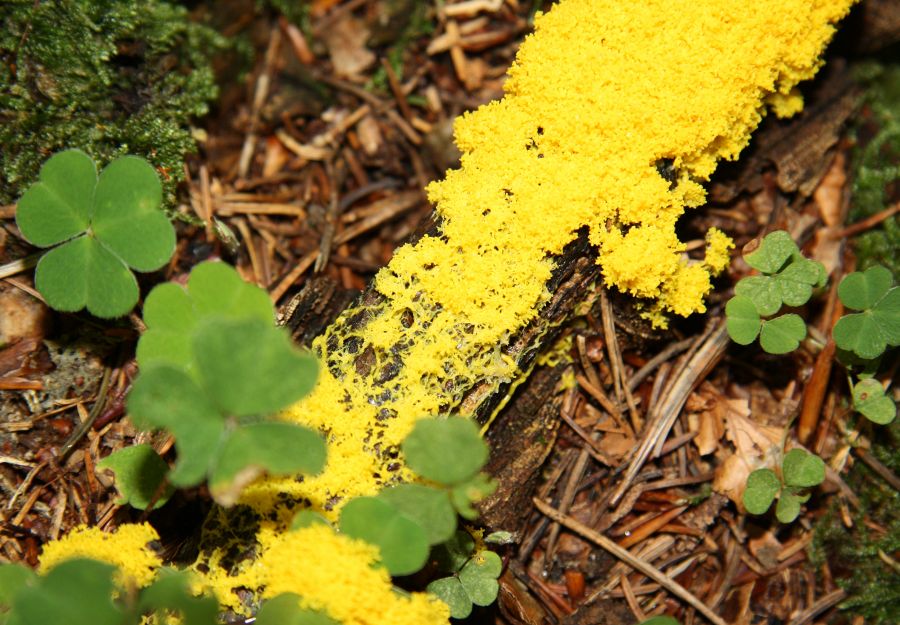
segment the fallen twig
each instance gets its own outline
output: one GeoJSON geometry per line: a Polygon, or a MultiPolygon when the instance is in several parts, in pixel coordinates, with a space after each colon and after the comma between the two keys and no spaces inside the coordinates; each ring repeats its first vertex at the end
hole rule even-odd
{"type": "Polygon", "coordinates": [[[727,625],[724,620],[713,612],[698,598],[682,586],[647,562],[635,556],[611,540],[574,519],[561,513],[538,498],[533,498],[533,502],[539,511],[573,531],[582,537],[598,545],[636,570],[641,572],[696,609],[711,622],[717,625],[727,625]]]}

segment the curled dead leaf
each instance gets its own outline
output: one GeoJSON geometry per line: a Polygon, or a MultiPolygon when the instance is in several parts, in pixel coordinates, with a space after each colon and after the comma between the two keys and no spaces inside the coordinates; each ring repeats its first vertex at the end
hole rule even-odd
{"type": "Polygon", "coordinates": [[[748,476],[754,470],[765,467],[774,467],[779,457],[784,433],[782,428],[758,424],[750,418],[746,400],[727,400],[726,422],[726,436],[735,446],[735,453],[725,459],[717,469],[712,489],[730,498],[739,508],[743,509],[742,499],[748,476]]]}

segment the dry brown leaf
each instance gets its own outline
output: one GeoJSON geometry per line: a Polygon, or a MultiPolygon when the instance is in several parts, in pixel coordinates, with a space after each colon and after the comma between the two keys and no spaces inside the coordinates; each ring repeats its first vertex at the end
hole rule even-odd
{"type": "Polygon", "coordinates": [[[281,171],[286,162],[291,158],[291,154],[284,147],[277,137],[270,136],[266,139],[263,169],[263,177],[270,177],[281,171]]]}
{"type": "Polygon", "coordinates": [[[632,451],[636,443],[635,439],[622,433],[606,433],[599,445],[603,452],[617,462],[622,460],[628,453],[632,451]]]}
{"type": "Polygon", "coordinates": [[[838,226],[841,222],[843,192],[847,181],[845,159],[843,152],[838,152],[832,162],[827,172],[814,192],[813,196],[823,222],[829,227],[838,226]]]}
{"type": "Polygon", "coordinates": [[[752,471],[745,461],[738,455],[733,454],[725,459],[716,469],[713,484],[713,490],[726,496],[742,509],[742,498],[748,476],[752,471]]]}
{"type": "Polygon", "coordinates": [[[369,32],[364,22],[348,14],[343,14],[327,27],[321,35],[332,61],[334,73],[342,77],[352,78],[357,76],[375,62],[375,55],[366,46],[366,42],[369,36],[369,32]]]}
{"type": "Polygon", "coordinates": [[[20,339],[31,338],[42,339],[47,328],[48,318],[48,310],[45,304],[21,289],[5,285],[0,287],[0,345],[10,344],[20,339]]]}
{"type": "Polygon", "coordinates": [[[480,58],[476,58],[467,59],[466,68],[464,79],[466,90],[473,91],[477,89],[482,85],[484,77],[490,67],[480,58]]]}
{"type": "Polygon", "coordinates": [[[698,433],[693,441],[701,456],[710,454],[718,448],[718,443],[725,431],[724,420],[726,409],[726,399],[710,382],[704,382],[688,399],[686,406],[690,431],[698,433]]]}
{"type": "Polygon", "coordinates": [[[748,458],[759,458],[771,454],[771,448],[780,446],[783,433],[782,428],[759,424],[749,418],[750,414],[748,403],[746,399],[731,399],[726,401],[726,436],[735,446],[737,453],[748,458]]]}
{"type": "Polygon", "coordinates": [[[367,155],[372,156],[378,152],[383,142],[382,135],[378,124],[373,115],[365,115],[358,123],[357,128],[358,136],[363,149],[367,155]]]}
{"type": "Polygon", "coordinates": [[[718,447],[718,443],[725,431],[723,416],[724,416],[724,411],[720,406],[716,406],[711,410],[689,415],[688,420],[691,431],[697,432],[697,436],[692,440],[701,456],[707,455],[714,452],[718,447]]]}
{"type": "Polygon", "coordinates": [[[835,234],[841,229],[837,226],[833,227],[824,227],[816,230],[810,256],[812,259],[822,263],[825,268],[828,275],[833,277],[836,269],[842,265],[841,258],[843,246],[843,239],[835,234]]]}
{"type": "Polygon", "coordinates": [[[340,0],[312,0],[311,7],[311,14],[316,18],[325,14],[333,7],[339,4],[340,0]]]}
{"type": "Polygon", "coordinates": [[[783,547],[782,543],[776,538],[772,531],[767,531],[761,535],[748,540],[748,548],[752,555],[766,568],[772,568],[778,564],[778,556],[783,547]]]}
{"type": "Polygon", "coordinates": [[[735,453],[730,456],[718,467],[712,489],[725,495],[742,509],[742,498],[747,478],[752,471],[765,466],[773,466],[775,458],[779,455],[783,434],[782,428],[758,424],[749,418],[749,409],[747,400],[726,400],[726,436],[734,444],[735,453]]]}

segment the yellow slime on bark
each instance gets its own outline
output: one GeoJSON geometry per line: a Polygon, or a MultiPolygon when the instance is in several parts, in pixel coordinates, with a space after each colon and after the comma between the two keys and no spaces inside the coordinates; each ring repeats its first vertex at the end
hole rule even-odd
{"type": "Polygon", "coordinates": [[[395,454],[383,453],[399,444],[417,419],[454,408],[474,380],[512,381],[521,373],[498,349],[541,311],[553,260],[581,227],[588,226],[607,285],[656,302],[653,318],[664,324],[666,314],[702,313],[711,275],[725,267],[730,243],[719,231],[710,231],[706,262],[688,262],[674,228],[685,209],[702,203],[706,194],[700,183],[711,175],[719,159],[736,159],[771,102],[779,112],[798,110],[797,82],[812,77],[821,63],[821,53],[853,0],[788,1],[662,0],[634,3],[597,0],[565,0],[537,19],[535,33],[525,40],[509,73],[505,97],[459,119],[455,138],[463,153],[461,167],[427,188],[442,222],[440,233],[401,248],[374,281],[385,301],[369,309],[363,306],[349,310],[314,346],[328,364],[314,393],[288,411],[291,419],[329,432],[329,462],[323,475],[302,481],[268,480],[252,486],[245,500],[265,509],[278,493],[289,492],[327,510],[352,495],[371,494],[390,476],[395,454]],[[389,383],[375,384],[397,353],[404,364],[389,383]],[[373,366],[359,372],[360,345],[372,346],[373,366]],[[666,158],[678,173],[675,184],[662,177],[657,166],[666,158]],[[347,328],[366,318],[358,332],[347,328]]]}
{"type": "MultiPolygon", "coordinates": [[[[298,505],[316,508],[335,518],[342,502],[353,496],[374,494],[383,484],[406,476],[396,449],[418,418],[456,410],[465,392],[481,381],[497,386],[523,375],[501,348],[541,311],[554,260],[579,229],[588,226],[607,285],[657,303],[649,312],[655,323],[665,324],[666,316],[703,312],[711,275],[725,267],[730,243],[721,232],[710,232],[705,262],[689,262],[674,227],[685,209],[704,202],[703,186],[720,159],[735,159],[770,104],[777,114],[792,114],[802,107],[795,85],[815,74],[836,21],[845,15],[853,0],[647,0],[564,0],[536,20],[535,33],[524,42],[509,73],[504,98],[458,120],[455,139],[463,153],[461,167],[427,189],[441,219],[440,233],[402,248],[374,280],[379,297],[350,309],[314,344],[325,365],[314,393],[288,411],[287,417],[327,433],[329,460],[322,475],[301,479],[267,479],[250,486],[241,500],[259,512],[258,555],[226,573],[221,566],[225,547],[204,554],[203,579],[227,603],[240,609],[234,589],[240,586],[256,591],[267,586],[269,552],[284,547],[283,527],[298,505]],[[663,163],[676,172],[666,180],[659,171],[663,163]]],[[[346,616],[348,623],[378,623],[379,592],[391,598],[389,583],[366,598],[367,605],[350,610],[344,605],[356,580],[328,573],[312,602],[333,616],[346,616]]],[[[292,537],[293,566],[278,560],[281,570],[313,571],[327,558],[319,548],[305,548],[292,537]]],[[[442,623],[447,615],[416,599],[423,611],[394,623],[442,623]]],[[[278,590],[310,591],[303,583],[279,578],[278,590]]],[[[352,558],[353,549],[344,545],[340,558],[352,558]]]]}
{"type": "Polygon", "coordinates": [[[770,104],[777,114],[793,114],[803,106],[795,85],[815,75],[836,21],[846,14],[853,0],[659,0],[623,3],[617,0],[564,0],[536,20],[535,33],[525,40],[509,73],[504,98],[462,117],[456,124],[456,141],[463,154],[461,167],[427,189],[441,219],[440,233],[399,249],[374,282],[382,300],[348,310],[314,345],[326,365],[314,394],[290,409],[289,418],[328,432],[329,460],[322,475],[302,480],[270,479],[251,486],[243,500],[260,511],[291,513],[277,504],[288,495],[335,517],[343,500],[376,492],[385,482],[406,476],[395,450],[418,418],[455,410],[466,391],[480,380],[497,386],[523,375],[500,348],[541,311],[555,256],[587,225],[608,285],[657,303],[650,313],[656,323],[665,325],[666,315],[703,312],[711,275],[726,267],[730,242],[721,232],[710,231],[705,262],[689,262],[674,227],[684,211],[705,201],[703,186],[721,159],[736,159],[770,104]],[[659,173],[663,162],[674,168],[674,182],[659,173]]]}

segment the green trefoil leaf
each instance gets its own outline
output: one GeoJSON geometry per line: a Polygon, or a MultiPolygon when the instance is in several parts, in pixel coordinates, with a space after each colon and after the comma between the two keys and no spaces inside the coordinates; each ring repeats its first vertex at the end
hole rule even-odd
{"type": "Polygon", "coordinates": [[[93,159],[78,150],[68,150],[52,156],[42,168],[38,182],[28,189],[18,203],[16,220],[25,238],[39,247],[53,247],[38,263],[35,276],[36,286],[51,307],[64,312],[75,312],[84,308],[97,317],[110,318],[125,315],[137,303],[138,289],[132,270],[143,272],[153,271],[163,266],[172,255],[175,245],[175,231],[161,207],[162,187],[154,168],[140,157],[126,156],[112,161],[98,177],[93,159]]]}

